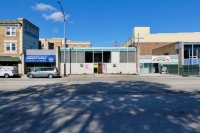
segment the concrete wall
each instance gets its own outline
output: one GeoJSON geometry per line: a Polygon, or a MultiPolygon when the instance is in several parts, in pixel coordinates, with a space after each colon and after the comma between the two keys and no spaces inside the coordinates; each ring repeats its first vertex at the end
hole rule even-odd
{"type": "Polygon", "coordinates": [[[120,60],[120,52],[111,52],[111,63],[119,63],[120,62],[119,58],[120,60]]]}
{"type": "MultiPolygon", "coordinates": [[[[150,34],[150,27],[135,27],[133,30],[133,37],[137,38],[138,36],[138,32],[140,36],[140,37],[144,39],[140,39],[140,42],[176,42],[180,41],[187,42],[200,42],[200,37],[199,39],[200,33],[200,32],[192,32],[176,33],[162,33],[150,34]]],[[[137,42],[137,39],[134,41],[137,42]]]]}
{"type": "MultiPolygon", "coordinates": [[[[119,72],[126,74],[132,74],[136,73],[136,63],[103,63],[102,70],[103,74],[116,73],[121,73],[119,72]],[[113,67],[113,64],[117,65],[115,66],[117,67],[113,67]]],[[[93,74],[94,72],[94,63],[71,63],[71,74],[93,74]],[[80,66],[80,64],[83,64],[83,67],[80,66]]],[[[70,74],[70,63],[66,63],[66,74],[70,74]]],[[[61,68],[60,70],[62,76],[64,73],[64,63],[60,63],[60,67],[61,68]]]]}

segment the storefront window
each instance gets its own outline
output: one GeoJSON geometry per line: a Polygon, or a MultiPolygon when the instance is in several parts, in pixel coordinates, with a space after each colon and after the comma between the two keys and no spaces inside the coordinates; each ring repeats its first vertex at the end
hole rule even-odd
{"type": "Polygon", "coordinates": [[[191,50],[192,52],[192,45],[184,45],[184,59],[189,59],[191,57],[189,56],[193,56],[190,54],[192,54],[191,50]]]}
{"type": "Polygon", "coordinates": [[[189,55],[190,51],[188,50],[184,50],[184,59],[189,59],[189,55]]]}

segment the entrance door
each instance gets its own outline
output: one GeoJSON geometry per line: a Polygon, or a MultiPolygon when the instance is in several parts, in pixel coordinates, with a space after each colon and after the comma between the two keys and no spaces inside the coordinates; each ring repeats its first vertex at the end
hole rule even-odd
{"type": "Polygon", "coordinates": [[[102,74],[102,64],[98,64],[98,74],[102,74]]]}
{"type": "Polygon", "coordinates": [[[155,73],[159,73],[159,64],[157,63],[153,63],[153,66],[154,70],[153,68],[154,72],[155,73]]]}

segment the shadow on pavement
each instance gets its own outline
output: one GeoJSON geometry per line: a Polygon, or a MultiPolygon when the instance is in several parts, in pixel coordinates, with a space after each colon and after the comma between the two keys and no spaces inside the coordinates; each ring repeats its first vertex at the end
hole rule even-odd
{"type": "Polygon", "coordinates": [[[200,102],[199,91],[194,92],[174,91],[170,90],[170,86],[163,84],[149,82],[137,81],[133,82],[129,81],[122,81],[113,83],[96,82],[85,84],[75,84],[69,85],[62,83],[32,86],[19,91],[0,91],[0,132],[7,133],[28,132],[41,133],[62,132],[77,133],[81,132],[94,133],[109,133],[113,132],[117,133],[150,132],[156,133],[165,132],[175,132],[180,133],[187,132],[200,132],[200,102]]]}

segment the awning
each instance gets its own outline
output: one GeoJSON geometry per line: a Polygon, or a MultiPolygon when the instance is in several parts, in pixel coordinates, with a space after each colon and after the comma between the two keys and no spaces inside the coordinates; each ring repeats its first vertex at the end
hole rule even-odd
{"type": "Polygon", "coordinates": [[[0,56],[0,61],[3,62],[20,62],[21,61],[19,57],[14,57],[4,56],[0,56]]]}

